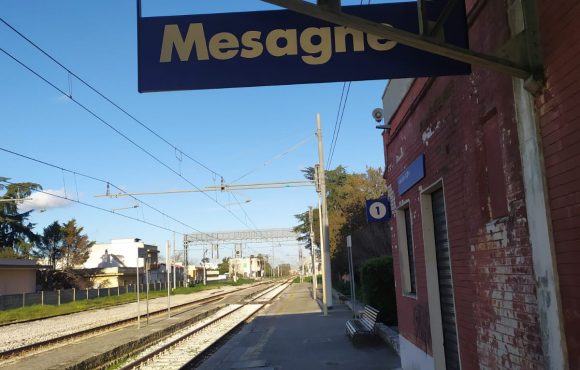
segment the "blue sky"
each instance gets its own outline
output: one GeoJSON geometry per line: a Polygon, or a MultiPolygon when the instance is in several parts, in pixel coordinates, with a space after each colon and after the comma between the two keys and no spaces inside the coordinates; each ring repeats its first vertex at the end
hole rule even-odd
{"type": "MultiPolygon", "coordinates": [[[[260,168],[239,182],[248,183],[303,179],[300,170],[317,162],[317,148],[314,134],[316,113],[321,112],[326,157],[330,145],[343,85],[338,83],[138,94],[137,89],[137,66],[135,1],[119,0],[80,1],[2,0],[0,16],[78,75],[184,152],[231,181],[254,169],[260,168]],[[308,138],[300,147],[265,166],[264,163],[308,138]]],[[[0,52],[0,125],[2,136],[0,147],[75,171],[106,180],[130,192],[188,189],[191,185],[152,159],[60,93],[0,52]]],[[[245,215],[231,195],[210,193],[210,198],[200,193],[140,197],[145,201],[174,218],[201,231],[246,230],[250,227],[265,228],[282,228],[295,226],[295,215],[316,204],[316,193],[310,187],[236,193],[237,201],[252,200],[244,205],[245,215]],[[215,202],[225,205],[237,218],[215,202]]],[[[25,63],[101,117],[199,187],[220,184],[218,177],[179,154],[74,79],[70,82],[66,72],[33,48],[4,25],[0,23],[0,47],[25,63]]],[[[382,139],[369,113],[380,105],[386,81],[352,82],[332,167],[341,163],[351,171],[363,172],[366,166],[383,167],[382,139]]],[[[32,220],[39,231],[54,220],[65,222],[74,217],[93,241],[106,242],[113,238],[137,237],[162,247],[174,236],[170,232],[77,204],[64,204],[54,198],[44,212],[33,212],[32,220]]],[[[104,184],[0,152],[0,176],[9,177],[15,182],[35,181],[46,189],[109,210],[135,205],[133,200],[94,198],[106,190],[104,184]]],[[[259,1],[242,0],[232,1],[146,1],[143,15],[195,14],[268,9],[276,8],[259,1]]],[[[181,232],[194,232],[145,206],[117,212],[181,232]]],[[[276,252],[277,260],[293,262],[298,254],[296,244],[289,244],[276,252]]],[[[249,245],[248,253],[269,253],[271,249],[260,245],[249,245]]],[[[231,255],[232,246],[223,246],[221,256],[231,255]]],[[[192,261],[199,259],[199,250],[192,253],[192,261]]],[[[343,5],[355,5],[360,1],[343,1],[343,5]]],[[[177,235],[178,247],[182,237],[177,235]]]]}

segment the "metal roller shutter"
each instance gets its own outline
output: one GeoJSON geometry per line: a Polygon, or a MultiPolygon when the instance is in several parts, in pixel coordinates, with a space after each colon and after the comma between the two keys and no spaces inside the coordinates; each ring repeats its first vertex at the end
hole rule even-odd
{"type": "Polygon", "coordinates": [[[450,256],[444,200],[443,190],[439,189],[431,194],[436,254],[438,274],[440,300],[442,320],[446,369],[460,369],[460,365],[457,340],[456,322],[450,256]]]}

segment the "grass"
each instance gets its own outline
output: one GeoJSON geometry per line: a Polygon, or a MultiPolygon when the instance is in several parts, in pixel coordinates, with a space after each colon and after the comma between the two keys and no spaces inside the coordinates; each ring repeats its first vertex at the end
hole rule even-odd
{"type": "MultiPolygon", "coordinates": [[[[83,311],[91,309],[102,308],[136,301],[136,293],[128,293],[117,296],[110,296],[86,300],[77,300],[76,302],[64,303],[59,306],[47,305],[34,305],[21,308],[0,311],[0,325],[10,323],[44,318],[83,311]]],[[[224,286],[238,286],[255,282],[251,279],[238,279],[238,281],[213,282],[206,285],[199,284],[192,287],[182,287],[174,289],[171,293],[172,295],[189,294],[205,290],[218,289],[224,286]]],[[[149,291],[149,298],[167,297],[167,290],[149,291]]],[[[147,293],[140,292],[140,299],[144,300],[147,293]]]]}
{"type": "MultiPolygon", "coordinates": [[[[303,278],[303,282],[306,283],[312,283],[312,277],[310,276],[306,276],[303,278]]],[[[293,283],[300,283],[300,276],[296,276],[292,282],[293,283]]],[[[322,284],[322,276],[318,274],[317,279],[318,283],[321,284],[322,284]]]]}

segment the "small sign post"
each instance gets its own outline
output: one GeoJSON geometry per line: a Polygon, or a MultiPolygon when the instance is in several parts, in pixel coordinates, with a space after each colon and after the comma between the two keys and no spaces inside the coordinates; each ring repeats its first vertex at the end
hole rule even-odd
{"type": "Polygon", "coordinates": [[[172,317],[170,311],[171,309],[170,297],[171,293],[171,284],[170,273],[171,269],[170,262],[169,258],[170,244],[169,240],[167,240],[166,249],[166,267],[167,285],[167,310],[168,318],[172,317]]]}
{"type": "Polygon", "coordinates": [[[356,304],[355,280],[354,276],[354,272],[352,252],[352,239],[351,235],[347,235],[347,245],[349,265],[350,286],[351,296],[351,301],[353,312],[354,318],[358,317],[357,313],[356,304]]]}

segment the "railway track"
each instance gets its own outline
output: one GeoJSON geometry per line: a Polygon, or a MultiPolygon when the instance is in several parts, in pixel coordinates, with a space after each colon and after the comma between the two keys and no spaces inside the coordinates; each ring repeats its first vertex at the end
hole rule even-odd
{"type": "Polygon", "coordinates": [[[122,370],[137,369],[160,369],[164,370],[181,369],[196,359],[226,335],[253,316],[267,304],[277,297],[285,289],[289,286],[289,281],[268,289],[250,300],[244,304],[233,304],[225,307],[209,317],[166,338],[142,352],[121,367],[122,370]]]}
{"type": "MultiPolygon", "coordinates": [[[[138,321],[136,316],[113,322],[49,339],[35,342],[0,352],[0,366],[6,361],[27,356],[44,351],[66,344],[93,336],[116,330],[120,328],[135,324],[138,321]]],[[[172,306],[172,316],[176,316],[196,307],[213,303],[221,300],[229,295],[233,295],[256,287],[256,284],[249,287],[244,287],[235,291],[219,293],[214,295],[178,305],[172,306]]],[[[156,316],[167,315],[167,308],[157,310],[149,313],[150,318],[156,316]]],[[[270,285],[273,283],[263,283],[258,285],[270,285]]]]}

